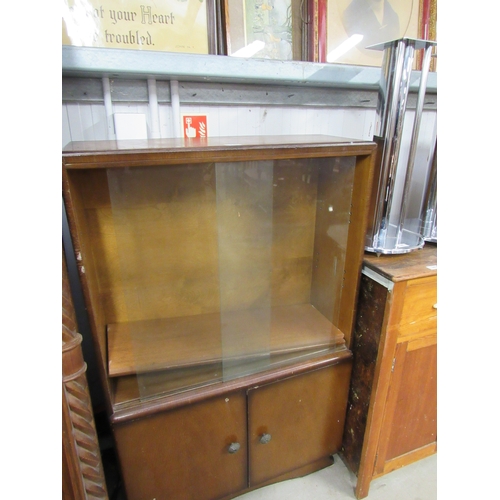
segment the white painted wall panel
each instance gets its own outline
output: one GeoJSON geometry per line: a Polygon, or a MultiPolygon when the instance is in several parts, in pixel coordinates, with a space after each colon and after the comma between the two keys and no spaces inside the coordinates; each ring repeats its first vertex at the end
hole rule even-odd
{"type": "Polygon", "coordinates": [[[373,136],[373,127],[375,119],[376,110],[369,110],[357,108],[344,109],[343,136],[349,138],[365,140],[371,140],[373,136]]]}
{"type": "MultiPolygon", "coordinates": [[[[238,114],[239,116],[239,111],[238,107],[226,106],[220,106],[219,109],[218,123],[219,131],[219,136],[238,136],[244,134],[240,134],[238,125],[239,123],[238,114]]],[[[211,134],[209,129],[209,135],[211,134]]],[[[208,125],[209,127],[212,125],[208,125]]]]}
{"type": "Polygon", "coordinates": [[[255,136],[260,134],[261,128],[262,116],[261,115],[262,111],[260,106],[256,106],[250,107],[246,106],[238,107],[238,121],[240,133],[239,134],[240,136],[247,135],[251,136],[255,136]]]}
{"type": "Polygon", "coordinates": [[[64,103],[62,106],[62,148],[63,148],[71,141],[70,124],[68,116],[67,107],[64,103]]]}
{"type": "Polygon", "coordinates": [[[63,104],[62,123],[62,136],[63,146],[72,141],[95,140],[107,140],[107,122],[105,109],[103,105],[88,103],[67,103],[63,104]]]}
{"type": "Polygon", "coordinates": [[[260,115],[262,126],[260,135],[284,135],[283,126],[283,108],[279,107],[262,107],[260,115]]]}
{"type": "Polygon", "coordinates": [[[160,138],[169,138],[174,136],[173,120],[172,113],[172,109],[170,105],[158,105],[159,119],[160,138]]]}
{"type": "Polygon", "coordinates": [[[83,126],[80,115],[80,104],[76,103],[68,103],[66,107],[67,107],[67,113],[68,121],[70,128],[69,134],[72,141],[80,141],[84,140],[84,133],[83,126]]]}
{"type": "Polygon", "coordinates": [[[292,135],[296,135],[303,134],[305,129],[304,117],[306,109],[295,107],[291,108],[288,108],[283,118],[286,119],[290,126],[289,133],[292,135]]]}
{"type": "MultiPolygon", "coordinates": [[[[309,107],[256,106],[181,105],[179,120],[182,114],[206,114],[208,118],[209,137],[223,136],[309,134],[324,134],[370,140],[375,111],[370,109],[353,109],[309,107]]],[[[70,141],[93,140],[108,140],[106,111],[104,105],[96,104],[68,102],[63,104],[62,122],[63,138],[63,145],[70,141]]],[[[113,103],[113,113],[137,113],[145,115],[148,129],[148,137],[152,137],[152,122],[148,103],[119,103],[113,103]]],[[[162,104],[158,106],[160,137],[174,137],[174,116],[170,104],[162,104]]]]}
{"type": "Polygon", "coordinates": [[[91,109],[93,124],[93,131],[95,140],[100,140],[107,139],[108,129],[108,123],[106,113],[105,106],[100,104],[92,104],[91,109]]]}

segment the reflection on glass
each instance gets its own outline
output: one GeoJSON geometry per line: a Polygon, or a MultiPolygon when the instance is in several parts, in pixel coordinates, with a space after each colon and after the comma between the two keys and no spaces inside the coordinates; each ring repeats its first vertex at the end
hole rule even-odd
{"type": "Polygon", "coordinates": [[[288,0],[236,0],[227,2],[226,18],[228,55],[239,57],[253,57],[269,59],[290,60],[301,60],[302,56],[301,40],[302,26],[301,11],[303,7],[301,3],[288,0]]]}
{"type": "Polygon", "coordinates": [[[399,16],[389,0],[352,0],[342,14],[342,22],[347,34],[351,36],[355,34],[363,34],[365,46],[376,44],[399,38],[401,30],[399,16]]]}
{"type": "Polygon", "coordinates": [[[382,65],[382,56],[379,52],[367,49],[369,46],[390,41],[403,37],[417,38],[419,31],[419,2],[415,0],[327,0],[327,55],[333,53],[336,57],[331,56],[326,58],[330,62],[358,65],[378,66],[382,65]],[[363,36],[362,40],[355,44],[356,36],[363,36]]]}
{"type": "Polygon", "coordinates": [[[104,193],[94,216],[102,242],[101,254],[106,261],[107,273],[99,277],[102,296],[108,309],[107,342],[109,376],[115,381],[115,404],[177,392],[238,377],[324,353],[343,345],[343,333],[338,329],[355,161],[354,157],[340,158],[243,162],[121,169],[107,169],[108,201],[104,193]]]}

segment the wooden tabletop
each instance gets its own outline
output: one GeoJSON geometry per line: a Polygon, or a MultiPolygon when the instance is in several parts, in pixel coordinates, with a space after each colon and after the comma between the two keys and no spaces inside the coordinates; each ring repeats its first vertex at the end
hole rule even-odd
{"type": "Polygon", "coordinates": [[[404,254],[393,254],[376,256],[376,254],[365,252],[363,265],[377,272],[393,282],[403,281],[414,278],[437,275],[437,244],[428,243],[421,249],[404,254]]]}

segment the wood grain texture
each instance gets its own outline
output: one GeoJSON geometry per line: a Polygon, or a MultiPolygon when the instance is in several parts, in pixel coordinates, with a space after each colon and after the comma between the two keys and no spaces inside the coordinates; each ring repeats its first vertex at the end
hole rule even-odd
{"type": "Polygon", "coordinates": [[[424,278],[408,280],[405,292],[405,300],[398,326],[400,339],[410,336],[421,336],[437,332],[437,281],[436,276],[430,276],[424,278]]]}
{"type": "MultiPolygon", "coordinates": [[[[352,303],[357,286],[361,252],[346,252],[348,238],[356,238],[354,244],[360,245],[362,236],[358,220],[366,204],[362,195],[368,189],[358,180],[366,178],[372,163],[363,160],[357,173],[355,158],[301,158],[223,163],[171,164],[170,149],[144,153],[162,157],[165,165],[115,169],[93,168],[95,157],[86,155],[88,170],[66,167],[66,193],[74,229],[81,273],[101,356],[108,355],[109,376],[183,367],[189,362],[183,359],[179,324],[191,324],[183,340],[193,349],[195,332],[199,331],[207,348],[206,353],[191,358],[192,363],[214,363],[221,359],[222,339],[230,358],[245,345],[240,336],[232,337],[216,322],[219,313],[231,322],[231,311],[305,304],[313,295],[314,302],[335,325],[342,322],[350,333],[353,318],[352,303]],[[168,350],[167,360],[151,358],[151,367],[144,363],[143,344],[154,345],[134,332],[127,334],[130,362],[121,367],[115,358],[117,347],[111,326],[105,341],[106,324],[129,323],[132,328],[140,321],[150,321],[177,317],[168,326],[178,341],[176,349],[168,350]],[[355,224],[350,225],[351,216],[356,218],[355,224]]],[[[324,336],[324,326],[299,332],[296,327],[304,322],[298,321],[287,335],[289,346],[284,345],[284,335],[269,335],[269,326],[248,331],[251,355],[270,348],[272,356],[289,350],[333,346],[339,343],[338,331],[324,336]],[[296,343],[302,334],[313,344],[296,343]],[[259,331],[265,332],[260,342],[259,331]]],[[[339,142],[329,148],[336,155],[339,142]]],[[[253,321],[249,318],[241,324],[250,325],[253,321]]],[[[129,153],[137,160],[139,151],[129,153]]],[[[204,149],[192,148],[202,155],[204,149]]],[[[107,380],[108,392],[114,391],[107,380]]]]}
{"type": "Polygon", "coordinates": [[[422,248],[406,254],[394,255],[377,255],[366,252],[364,258],[364,265],[374,270],[388,279],[395,282],[409,280],[413,278],[420,278],[428,276],[437,276],[437,246],[429,243],[422,248]]]}
{"type": "MultiPolygon", "coordinates": [[[[99,275],[94,256],[95,252],[94,243],[89,236],[89,230],[84,207],[86,198],[85,193],[80,190],[80,179],[78,174],[73,177],[67,176],[67,171],[63,168],[63,197],[67,213],[69,226],[79,275],[86,305],[93,338],[93,342],[98,361],[97,365],[106,398],[107,411],[111,414],[111,394],[106,371],[106,321],[104,315],[104,309],[99,288],[99,275]]],[[[97,189],[100,185],[99,177],[91,176],[90,185],[97,189]]],[[[99,191],[103,195],[102,190],[99,191]]]]}
{"type": "Polygon", "coordinates": [[[62,417],[63,459],[63,494],[65,500],[81,500],[108,499],[100,452],[86,376],[86,365],[84,361],[81,346],[82,336],[76,332],[76,321],[69,283],[65,259],[63,252],[62,313],[62,417]]]}
{"type": "Polygon", "coordinates": [[[169,500],[216,499],[244,489],[246,485],[247,459],[246,400],[244,391],[228,394],[197,404],[162,413],[143,419],[115,426],[114,430],[128,500],[141,500],[146,499],[169,500]],[[235,442],[240,443],[240,450],[233,454],[228,452],[229,445],[235,442]]]}
{"type": "Polygon", "coordinates": [[[332,455],[340,449],[344,424],[347,394],[351,363],[347,362],[275,383],[248,391],[249,425],[249,482],[251,486],[266,482],[293,469],[332,455]],[[260,442],[261,436],[267,433],[271,435],[271,439],[266,445],[260,442]]]}
{"type": "Polygon", "coordinates": [[[357,499],[368,496],[370,483],[373,478],[376,459],[382,430],[385,411],[385,403],[391,382],[392,362],[397,343],[397,327],[404,301],[403,300],[405,283],[396,283],[384,307],[384,317],[380,339],[379,353],[378,353],[368,413],[367,423],[355,491],[357,499]]]}
{"type": "Polygon", "coordinates": [[[383,472],[374,475],[373,479],[381,476],[422,459],[423,459],[437,453],[437,441],[432,443],[411,451],[403,455],[397,457],[393,459],[389,460],[385,463],[383,472]]]}
{"type": "Polygon", "coordinates": [[[351,337],[354,326],[356,311],[356,300],[358,295],[359,283],[363,258],[365,236],[368,222],[368,209],[370,201],[370,191],[374,177],[375,154],[371,155],[358,157],[354,174],[354,181],[352,190],[347,248],[344,273],[345,273],[343,285],[338,326],[344,332],[347,347],[351,347],[351,337]]]}
{"type": "Polygon", "coordinates": [[[339,315],[342,286],[350,287],[351,278],[357,280],[352,271],[344,276],[344,260],[353,258],[345,249],[348,232],[360,232],[358,227],[349,230],[351,190],[337,194],[335,185],[316,202],[319,164],[322,170],[332,169],[337,172],[330,180],[335,183],[352,182],[354,160],[325,159],[315,162],[297,159],[274,162],[263,171],[272,173],[272,206],[267,207],[269,214],[263,218],[259,197],[260,187],[244,189],[251,182],[252,164],[229,164],[219,168],[243,168],[241,181],[233,178],[219,187],[222,194],[215,199],[215,166],[147,168],[127,172],[96,170],[70,172],[71,185],[78,185],[80,203],[74,203],[82,248],[92,248],[85,267],[90,289],[101,295],[101,304],[108,323],[216,312],[222,309],[256,308],[265,304],[280,305],[309,302],[312,274],[323,276],[318,270],[318,261],[325,270],[338,268],[334,283],[320,288],[331,292],[323,299],[331,317],[339,315]],[[321,205],[329,216],[315,234],[316,203],[321,205]],[[334,251],[327,252],[325,245],[330,243],[334,251]],[[340,167],[347,161],[351,167],[340,167]]]}
{"type": "Polygon", "coordinates": [[[403,255],[378,257],[370,254],[365,255],[364,266],[394,283],[391,290],[366,275],[362,275],[353,348],[353,376],[344,437],[344,449],[342,455],[349,468],[358,475],[355,493],[357,498],[365,498],[368,494],[371,480],[429,454],[436,450],[436,382],[437,311],[436,306],[437,279],[436,246],[430,247],[403,255]],[[358,362],[358,356],[371,352],[373,338],[369,334],[369,328],[361,328],[365,323],[378,331],[377,359],[374,370],[365,371],[365,366],[358,362]],[[359,422],[363,423],[366,414],[366,424],[361,426],[361,432],[355,427],[359,422]],[[361,384],[362,377],[367,381],[367,385],[361,384]],[[374,291],[379,290],[378,296],[374,291]]]}
{"type": "Polygon", "coordinates": [[[305,350],[316,348],[330,348],[343,343],[343,334],[337,329],[311,305],[302,305],[277,307],[267,310],[234,311],[225,313],[114,324],[108,325],[108,370],[111,377],[175,368],[194,366],[238,359],[242,362],[270,354],[281,354],[294,351],[298,353],[305,350]],[[230,336],[228,348],[224,342],[224,335],[230,336]]]}
{"type": "Polygon", "coordinates": [[[358,473],[361,461],[371,395],[384,318],[386,300],[388,292],[386,288],[362,274],[357,309],[357,313],[352,345],[353,357],[353,367],[348,399],[347,412],[342,447],[342,457],[352,471],[358,473]]]}
{"type": "MultiPolygon", "coordinates": [[[[65,162],[66,168],[77,168],[79,164],[95,164],[97,168],[108,167],[107,159],[110,163],[144,160],[150,162],[154,157],[169,156],[171,164],[179,161],[179,154],[186,157],[187,162],[191,163],[199,161],[194,158],[201,158],[206,162],[208,154],[215,161],[221,161],[222,156],[230,161],[237,161],[235,157],[240,156],[246,160],[278,159],[297,157],[297,148],[301,149],[304,157],[316,154],[320,156],[353,156],[370,154],[376,149],[373,142],[322,135],[274,135],[227,137],[212,137],[205,139],[184,139],[180,138],[116,141],[83,141],[69,143],[64,149],[65,162]]],[[[164,158],[161,163],[166,164],[164,158]]]]}
{"type": "Polygon", "coordinates": [[[92,329],[109,392],[110,418],[113,426],[129,500],[136,498],[226,498],[248,489],[248,453],[243,445],[235,456],[226,452],[232,441],[246,439],[247,425],[246,391],[274,383],[273,389],[260,392],[271,404],[258,403],[261,412],[266,405],[274,421],[282,423],[287,435],[273,478],[256,477],[261,484],[328,464],[328,456],[340,447],[352,354],[345,346],[341,324],[351,333],[354,315],[354,305],[362,259],[364,226],[375,143],[319,136],[281,137],[268,136],[200,141],[164,140],[71,144],[63,156],[63,191],[92,329]],[[235,331],[232,322],[243,332],[233,338],[228,358],[249,359],[262,352],[263,338],[271,361],[257,372],[221,380],[221,359],[227,346],[204,337],[207,332],[235,331]],[[337,260],[345,259],[343,277],[332,286],[325,304],[326,317],[311,306],[311,286],[315,254],[322,253],[326,268],[337,260]],[[107,360],[116,361],[116,324],[141,325],[156,325],[147,335],[139,328],[122,353],[135,358],[119,376],[109,377],[107,360]],[[296,421],[285,422],[293,412],[282,410],[290,404],[298,414],[311,443],[307,453],[301,454],[303,435],[299,434],[296,421]],[[155,330],[162,340],[154,339],[146,350],[147,362],[137,364],[138,345],[155,330]],[[315,243],[319,225],[325,238],[343,240],[333,252],[327,252],[325,242],[315,243]],[[316,226],[319,203],[323,202],[332,218],[316,226]],[[337,184],[319,194],[320,177],[337,184]],[[316,382],[316,371],[339,374],[316,382]],[[300,408],[299,393],[305,398],[307,408],[300,408]],[[159,371],[143,373],[153,367],[159,371]]]}
{"type": "Polygon", "coordinates": [[[400,359],[397,353],[395,367],[394,378],[400,376],[399,389],[391,392],[388,397],[387,407],[390,408],[393,401],[391,431],[388,441],[388,446],[385,458],[388,461],[417,449],[435,442],[437,438],[437,345],[435,344],[423,348],[406,351],[404,358],[400,359]],[[400,361],[403,366],[400,371],[397,365],[400,361]]]}
{"type": "Polygon", "coordinates": [[[274,364],[266,370],[239,377],[234,379],[192,388],[188,390],[174,392],[170,394],[157,394],[153,397],[137,401],[130,401],[120,406],[115,406],[115,410],[111,418],[112,423],[121,423],[157,414],[169,410],[200,402],[232,392],[274,382],[344,362],[352,357],[352,352],[343,346],[330,352],[313,352],[292,363],[287,362],[274,364]]]}

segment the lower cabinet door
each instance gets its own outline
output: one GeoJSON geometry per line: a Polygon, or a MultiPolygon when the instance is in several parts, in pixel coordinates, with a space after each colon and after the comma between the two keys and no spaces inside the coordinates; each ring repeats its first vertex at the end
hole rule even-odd
{"type": "Polygon", "coordinates": [[[250,486],[255,486],[299,468],[312,464],[338,451],[341,446],[351,368],[351,360],[343,363],[253,389],[248,390],[249,431],[249,462],[250,486]]]}
{"type": "Polygon", "coordinates": [[[429,455],[435,452],[437,437],[437,345],[435,336],[430,336],[403,343],[397,345],[391,384],[387,398],[375,467],[375,475],[384,474],[429,455]]]}
{"type": "Polygon", "coordinates": [[[126,423],[116,425],[114,431],[127,496],[127,500],[207,500],[219,498],[244,489],[247,485],[247,455],[246,394],[242,391],[126,423]]]}

